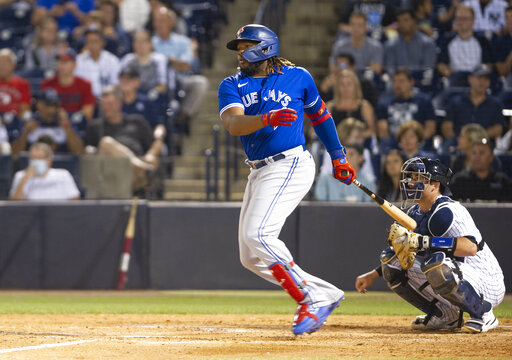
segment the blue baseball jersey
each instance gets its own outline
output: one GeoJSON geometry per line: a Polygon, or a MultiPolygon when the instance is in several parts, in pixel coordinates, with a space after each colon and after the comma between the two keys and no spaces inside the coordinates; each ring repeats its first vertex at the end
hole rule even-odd
{"type": "Polygon", "coordinates": [[[301,67],[287,66],[282,69],[282,74],[272,73],[266,77],[256,78],[239,73],[222,80],[218,92],[220,114],[232,107],[243,107],[245,115],[257,115],[284,108],[290,108],[296,110],[298,118],[289,127],[283,126],[272,127],[267,126],[250,134],[241,136],[241,140],[249,160],[259,160],[301,145],[305,145],[305,139],[303,125],[303,112],[317,107],[321,100],[316,86],[312,77],[308,71],[301,67]]]}

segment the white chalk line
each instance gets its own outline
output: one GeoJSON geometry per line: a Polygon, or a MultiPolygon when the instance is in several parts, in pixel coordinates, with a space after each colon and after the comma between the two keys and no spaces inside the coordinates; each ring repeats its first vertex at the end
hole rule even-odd
{"type": "Polygon", "coordinates": [[[32,350],[48,348],[77,345],[79,344],[92,342],[99,341],[97,340],[76,340],[78,341],[65,342],[61,343],[45,344],[33,346],[29,346],[17,348],[6,349],[2,349],[0,350],[0,354],[13,352],[20,351],[32,350]]]}

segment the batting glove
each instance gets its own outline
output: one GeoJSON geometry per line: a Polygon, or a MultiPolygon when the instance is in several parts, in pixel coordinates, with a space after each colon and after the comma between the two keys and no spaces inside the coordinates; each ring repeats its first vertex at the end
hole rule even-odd
{"type": "Polygon", "coordinates": [[[332,160],[333,170],[333,176],[338,180],[342,182],[349,186],[356,177],[356,171],[352,166],[347,160],[345,156],[332,160]]]}
{"type": "Polygon", "coordinates": [[[287,108],[283,108],[283,109],[271,111],[262,115],[262,122],[264,126],[273,126],[271,127],[280,126],[291,126],[293,122],[297,119],[296,111],[292,109],[287,108]]]}

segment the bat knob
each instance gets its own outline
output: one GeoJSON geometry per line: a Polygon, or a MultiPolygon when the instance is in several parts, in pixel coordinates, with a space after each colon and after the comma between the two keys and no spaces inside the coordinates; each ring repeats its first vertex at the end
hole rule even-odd
{"type": "Polygon", "coordinates": [[[348,176],[349,174],[350,173],[346,170],[344,170],[341,172],[341,176],[348,176]]]}

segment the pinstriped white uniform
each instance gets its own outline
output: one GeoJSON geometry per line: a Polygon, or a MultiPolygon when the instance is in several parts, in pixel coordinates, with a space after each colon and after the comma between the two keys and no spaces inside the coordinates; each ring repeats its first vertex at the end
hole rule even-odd
{"type": "MultiPolygon", "coordinates": [[[[464,262],[457,262],[465,279],[469,281],[476,291],[480,294],[495,307],[503,300],[505,292],[504,278],[502,270],[496,258],[486,242],[483,248],[474,256],[465,257],[464,262]]],[[[483,241],[482,237],[472,218],[467,209],[458,202],[449,202],[439,206],[448,206],[452,211],[454,215],[454,219],[451,226],[443,236],[450,237],[473,236],[479,245],[483,241]]]]}
{"type": "MultiPolygon", "coordinates": [[[[505,292],[504,280],[503,273],[498,262],[487,243],[485,243],[483,249],[477,252],[475,256],[464,257],[462,262],[460,258],[452,259],[446,258],[444,263],[454,270],[458,267],[462,274],[462,278],[468,281],[472,285],[476,292],[495,307],[503,300],[505,292]]],[[[452,201],[448,201],[440,204],[433,212],[428,222],[429,234],[422,234],[425,235],[451,237],[472,237],[479,245],[483,240],[481,234],[468,211],[465,207],[458,202],[452,201]],[[434,227],[430,220],[436,221],[436,213],[443,209],[449,209],[453,215],[453,219],[444,234],[435,234],[430,230],[434,227]]],[[[448,320],[457,318],[458,308],[440,296],[435,294],[430,286],[426,286],[421,293],[430,300],[434,297],[439,300],[438,306],[442,309],[444,315],[444,319],[448,320]]],[[[415,289],[419,289],[427,280],[420,268],[423,259],[421,256],[417,256],[414,266],[408,270],[409,282],[415,289]]],[[[409,213],[418,211],[419,207],[416,205],[409,210],[409,213]]],[[[398,261],[393,265],[399,267],[398,261]]],[[[453,274],[458,274],[455,270],[453,274]]]]}

